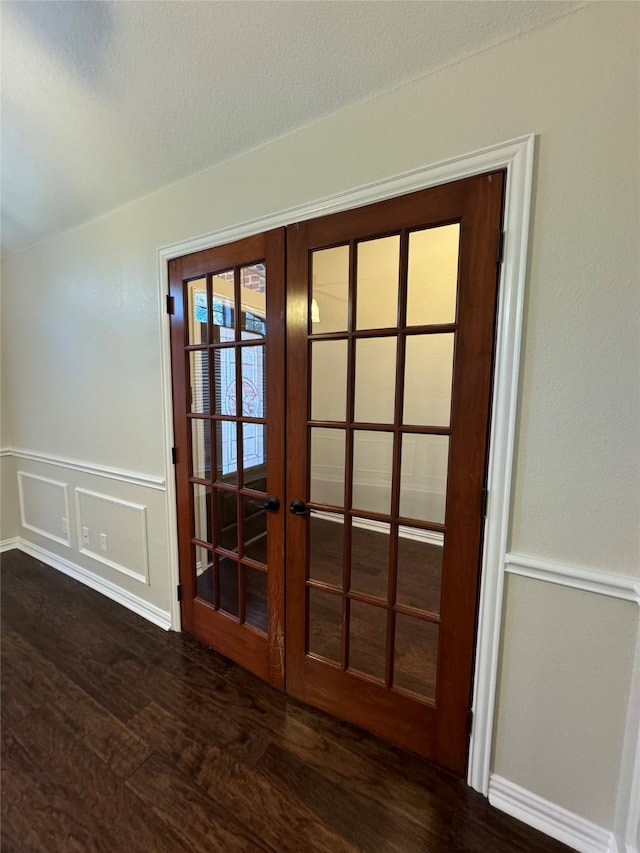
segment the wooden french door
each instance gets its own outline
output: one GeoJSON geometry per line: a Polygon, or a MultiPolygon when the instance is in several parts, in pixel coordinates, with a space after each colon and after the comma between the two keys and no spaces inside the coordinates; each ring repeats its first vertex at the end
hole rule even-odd
{"type": "Polygon", "coordinates": [[[280,504],[284,495],[284,229],[279,229],[174,260],[169,263],[175,452],[182,625],[184,629],[276,687],[284,688],[284,512],[280,504]]]}
{"type": "Polygon", "coordinates": [[[504,175],[495,172],[289,227],[287,253],[288,345],[288,498],[292,514],[287,532],[287,692],[463,774],[466,761],[491,390],[504,175]]]}
{"type": "Polygon", "coordinates": [[[277,687],[463,774],[466,766],[476,610],[488,441],[504,173],[495,172],[288,227],[281,229],[170,262],[171,328],[183,628],[277,687]]]}

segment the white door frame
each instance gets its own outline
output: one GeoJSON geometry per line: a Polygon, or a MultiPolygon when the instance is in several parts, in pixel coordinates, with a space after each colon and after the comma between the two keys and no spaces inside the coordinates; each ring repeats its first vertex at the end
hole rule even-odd
{"type": "Polygon", "coordinates": [[[167,511],[169,540],[172,628],[180,631],[180,613],[174,590],[179,582],[175,483],[171,455],[173,443],[173,424],[169,318],[166,312],[166,296],[168,292],[168,261],[176,257],[220,245],[274,228],[356,207],[497,169],[507,169],[504,225],[505,237],[499,294],[495,368],[487,487],[489,494],[484,535],[472,710],[473,714],[467,782],[470,786],[486,796],[488,791],[496,690],[504,578],[510,510],[514,442],[533,163],[534,134],[525,136],[317,201],[158,249],[159,306],[161,319],[162,368],[167,511]]]}

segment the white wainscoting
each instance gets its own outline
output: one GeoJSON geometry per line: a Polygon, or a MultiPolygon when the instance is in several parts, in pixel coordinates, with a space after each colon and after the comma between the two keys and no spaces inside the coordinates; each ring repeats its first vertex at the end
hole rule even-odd
{"type": "Polygon", "coordinates": [[[23,449],[11,448],[6,448],[0,451],[1,456],[11,456],[17,459],[22,459],[68,469],[117,481],[145,487],[162,491],[166,491],[166,478],[153,476],[121,469],[116,469],[58,456],[39,453],[23,449]]]}
{"type": "Polygon", "coordinates": [[[67,483],[19,470],[17,475],[21,526],[66,547],[71,549],[69,504],[67,483]]]}

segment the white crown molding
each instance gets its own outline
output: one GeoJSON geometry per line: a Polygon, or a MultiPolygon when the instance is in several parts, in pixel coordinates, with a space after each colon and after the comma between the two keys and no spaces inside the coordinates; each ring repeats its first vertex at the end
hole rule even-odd
{"type": "Polygon", "coordinates": [[[599,571],[576,566],[567,565],[522,554],[510,553],[505,557],[506,569],[508,573],[624,600],[634,602],[640,605],[640,578],[599,571]]]}
{"type": "Polygon", "coordinates": [[[617,846],[613,835],[610,831],[531,792],[497,775],[492,775],[489,784],[489,801],[491,805],[569,846],[583,853],[617,853],[617,846]]]}
{"type": "Polygon", "coordinates": [[[166,479],[162,477],[157,477],[140,473],[97,465],[80,461],[18,448],[6,448],[0,451],[0,456],[9,456],[19,459],[27,460],[62,468],[69,469],[92,475],[162,491],[166,491],[166,479]]]}
{"type": "MultiPolygon", "coordinates": [[[[69,576],[109,598],[161,628],[168,631],[171,627],[171,614],[103,578],[76,564],[22,538],[19,537],[15,540],[4,540],[16,544],[12,546],[17,548],[21,551],[41,561],[51,567],[69,576]]],[[[0,549],[7,550],[3,547],[5,543],[1,544],[0,549]]]]}

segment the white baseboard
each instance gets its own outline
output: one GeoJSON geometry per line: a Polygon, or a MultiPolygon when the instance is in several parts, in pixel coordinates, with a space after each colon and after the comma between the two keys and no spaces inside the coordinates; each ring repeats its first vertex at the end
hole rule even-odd
{"type": "Polygon", "coordinates": [[[0,551],[16,548],[95,590],[139,615],[161,628],[168,631],[171,627],[171,615],[169,611],[165,611],[78,565],[20,537],[0,543],[0,551]]]}
{"type": "Polygon", "coordinates": [[[0,553],[18,548],[19,548],[19,537],[12,537],[14,538],[7,539],[0,541],[0,553]]]}
{"type": "Polygon", "coordinates": [[[612,832],[533,793],[497,775],[492,775],[489,782],[489,801],[491,805],[582,853],[618,853],[619,849],[612,832]]]}

